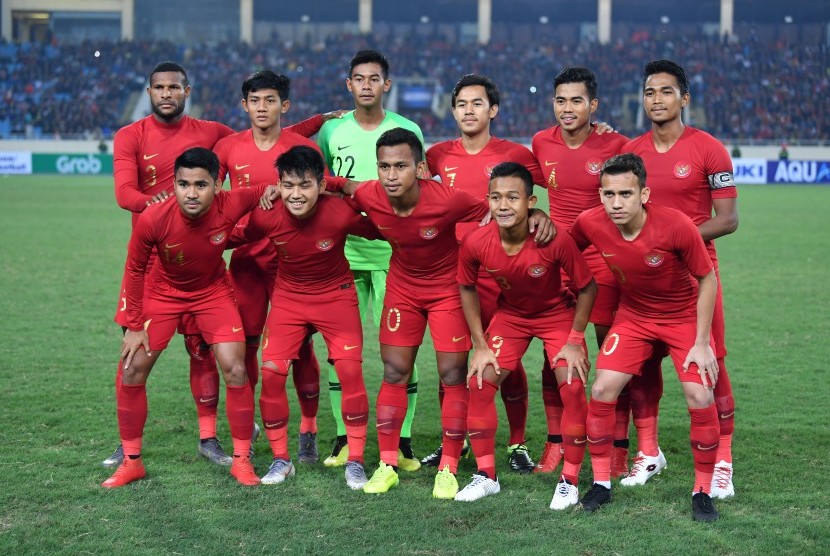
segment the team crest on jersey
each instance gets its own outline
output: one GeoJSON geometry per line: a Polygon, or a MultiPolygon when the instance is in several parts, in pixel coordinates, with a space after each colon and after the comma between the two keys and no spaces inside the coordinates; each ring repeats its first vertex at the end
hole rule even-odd
{"type": "Polygon", "coordinates": [[[210,239],[211,243],[215,245],[219,245],[223,243],[225,240],[227,236],[226,232],[223,231],[216,234],[210,237],[210,239]]]}
{"type": "Polygon", "coordinates": [[[539,278],[546,274],[547,270],[543,265],[539,264],[533,264],[528,269],[528,273],[531,277],[535,278],[539,278]]]}
{"type": "Polygon", "coordinates": [[[419,234],[421,238],[429,240],[433,239],[437,237],[438,231],[437,227],[433,226],[424,227],[420,228],[419,234]]]}
{"type": "Polygon", "coordinates": [[[323,239],[316,241],[316,247],[321,251],[327,251],[331,249],[334,245],[334,241],[329,238],[325,238],[327,239],[323,239]]]}
{"type": "Polygon", "coordinates": [[[692,166],[688,161],[682,160],[676,163],[673,170],[674,176],[678,178],[685,178],[690,175],[692,166]]]}
{"type": "Polygon", "coordinates": [[[587,161],[586,160],[585,169],[589,174],[594,175],[599,175],[602,167],[602,161],[598,159],[591,159],[587,161]]]}
{"type": "Polygon", "coordinates": [[[656,267],[660,266],[663,262],[664,258],[662,254],[652,252],[645,255],[644,258],[646,264],[651,267],[656,267]]]}

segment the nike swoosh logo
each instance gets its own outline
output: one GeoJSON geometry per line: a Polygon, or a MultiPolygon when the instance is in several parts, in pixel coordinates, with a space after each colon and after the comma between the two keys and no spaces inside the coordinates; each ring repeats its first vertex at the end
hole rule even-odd
{"type": "Polygon", "coordinates": [[[733,412],[726,414],[724,414],[720,415],[720,419],[726,419],[733,416],[734,414],[734,410],[733,412]]]}
{"type": "Polygon", "coordinates": [[[574,439],[574,443],[577,444],[582,444],[586,443],[587,439],[587,438],[585,439],[581,439],[583,440],[578,439],[574,439]]]}
{"type": "Polygon", "coordinates": [[[318,393],[315,393],[311,394],[305,394],[305,398],[308,399],[313,399],[318,398],[320,394],[318,393]]]}
{"type": "Polygon", "coordinates": [[[602,439],[594,440],[593,441],[590,437],[586,438],[587,442],[595,444],[598,443],[602,442],[602,439]]]}
{"type": "Polygon", "coordinates": [[[342,151],[343,150],[351,147],[351,145],[348,145],[344,146],[338,146],[337,149],[338,151],[342,151]]]}
{"type": "Polygon", "coordinates": [[[477,435],[482,434],[482,431],[476,431],[468,433],[470,437],[477,435]]]}
{"type": "Polygon", "coordinates": [[[490,269],[486,267],[485,266],[485,271],[493,273],[496,272],[500,271],[500,269],[490,269]]]}
{"type": "Polygon", "coordinates": [[[264,425],[266,429],[271,429],[278,428],[281,423],[279,422],[273,423],[269,423],[265,422],[264,425]]]}
{"type": "Polygon", "coordinates": [[[521,395],[519,396],[514,397],[508,396],[505,401],[512,402],[518,401],[525,398],[527,396],[521,395]]]}
{"type": "Polygon", "coordinates": [[[376,425],[376,427],[379,427],[389,425],[393,422],[392,421],[389,421],[385,422],[378,422],[376,425]]]}
{"type": "Polygon", "coordinates": [[[462,340],[466,339],[467,336],[455,337],[454,335],[452,338],[452,342],[455,343],[461,342],[462,340]]]}
{"type": "Polygon", "coordinates": [[[603,257],[608,258],[612,257],[616,255],[615,253],[605,253],[604,251],[601,253],[603,257]]]}
{"type": "Polygon", "coordinates": [[[718,444],[715,444],[711,446],[705,447],[700,444],[698,444],[697,447],[697,449],[704,451],[709,451],[714,449],[718,447],[718,444]]]}
{"type": "Polygon", "coordinates": [[[206,398],[199,398],[199,402],[202,403],[208,403],[217,400],[218,397],[216,396],[212,397],[206,398]]]}
{"type": "Polygon", "coordinates": [[[159,152],[155,154],[147,155],[143,155],[143,159],[145,160],[149,160],[157,156],[158,156],[159,152]]]}
{"type": "Polygon", "coordinates": [[[449,172],[453,170],[455,170],[459,167],[445,167],[444,170],[445,172],[449,172]]]}
{"type": "Polygon", "coordinates": [[[232,327],[232,332],[235,333],[243,330],[243,327],[232,327]]]}
{"type": "Polygon", "coordinates": [[[351,416],[347,415],[346,418],[346,420],[351,421],[359,420],[360,419],[365,418],[365,416],[351,416]]]}
{"type": "Polygon", "coordinates": [[[283,245],[288,243],[284,241],[273,241],[274,245],[283,245]]]}
{"type": "Polygon", "coordinates": [[[551,162],[545,161],[545,165],[548,166],[552,166],[557,164],[559,162],[551,162]]]}
{"type": "Polygon", "coordinates": [[[235,170],[241,170],[250,166],[250,164],[247,164],[243,165],[235,165],[235,170]]]}
{"type": "Polygon", "coordinates": [[[181,243],[171,244],[167,243],[165,245],[165,249],[173,249],[183,244],[181,243]]]}
{"type": "Polygon", "coordinates": [[[457,437],[462,437],[465,435],[462,433],[457,433],[445,432],[446,436],[454,438],[457,437]]]}
{"type": "Polygon", "coordinates": [[[376,227],[380,230],[389,230],[393,229],[393,227],[389,227],[377,225],[379,226],[376,227]]]}
{"type": "Polygon", "coordinates": [[[345,351],[347,351],[355,349],[359,347],[358,345],[345,345],[344,348],[345,351]]]}

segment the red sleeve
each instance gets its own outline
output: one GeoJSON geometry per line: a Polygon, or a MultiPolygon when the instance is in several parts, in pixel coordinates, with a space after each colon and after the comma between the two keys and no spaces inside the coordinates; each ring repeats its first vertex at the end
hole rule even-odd
{"type": "Polygon", "coordinates": [[[459,285],[470,286],[475,285],[478,279],[480,263],[474,251],[474,243],[471,238],[478,235],[474,232],[465,236],[460,246],[456,279],[459,285]]]}
{"type": "Polygon", "coordinates": [[[560,264],[570,278],[572,283],[579,289],[586,287],[593,279],[593,275],[584,257],[580,251],[571,235],[567,234],[559,234],[554,238],[553,243],[558,252],[558,258],[560,264]]]}
{"type": "Polygon", "coordinates": [[[309,138],[316,134],[320,129],[324,122],[321,114],[317,114],[307,119],[285,128],[286,129],[303,136],[309,138]]]}
{"type": "Polygon", "coordinates": [[[546,181],[544,177],[540,166],[537,160],[531,151],[524,147],[522,147],[516,152],[520,153],[521,158],[518,162],[525,166],[530,172],[533,179],[533,183],[545,187],[546,181]]]}
{"type": "Polygon", "coordinates": [[[707,275],[714,267],[699,231],[692,221],[684,215],[679,213],[683,217],[677,219],[678,224],[674,226],[676,245],[678,250],[678,254],[692,275],[699,278],[707,275]]]}
{"type": "Polygon", "coordinates": [[[579,215],[571,227],[569,232],[578,249],[584,251],[591,243],[588,236],[585,231],[584,226],[584,220],[583,215],[579,215]]]}
{"type": "Polygon", "coordinates": [[[143,211],[152,197],[141,192],[138,183],[138,167],[136,161],[136,154],[139,149],[138,139],[132,128],[126,128],[116,133],[114,141],[113,167],[114,188],[116,201],[121,208],[138,213],[143,211]]]}
{"type": "Polygon", "coordinates": [[[358,214],[358,215],[354,222],[348,227],[348,234],[362,237],[371,240],[380,240],[385,239],[371,222],[369,218],[358,214]]]}
{"type": "Polygon", "coordinates": [[[267,184],[262,184],[258,186],[246,187],[223,192],[229,196],[229,211],[226,216],[232,221],[237,221],[244,215],[252,211],[259,205],[259,201],[268,186],[267,184]]]}
{"type": "Polygon", "coordinates": [[[429,173],[430,177],[437,176],[439,173],[437,169],[440,168],[440,164],[438,162],[438,158],[440,154],[437,149],[435,145],[427,149],[426,156],[426,160],[429,173]]]}
{"type": "MultiPolygon", "coordinates": [[[[125,269],[125,284],[128,313],[128,326],[131,331],[139,331],[143,329],[143,299],[147,262],[155,244],[150,217],[155,211],[148,213],[144,213],[137,221],[129,243],[127,261],[125,269]]],[[[161,264],[160,260],[157,264],[161,264]]]]}
{"type": "Polygon", "coordinates": [[[220,183],[224,183],[228,173],[229,142],[221,139],[216,144],[213,149],[220,163],[220,167],[218,177],[220,183]]]}
{"type": "Polygon", "coordinates": [[[457,221],[462,222],[471,222],[481,220],[489,211],[489,205],[485,199],[477,199],[466,191],[453,188],[451,190],[453,195],[451,200],[452,206],[458,215],[457,221]]]}
{"type": "Polygon", "coordinates": [[[344,177],[331,175],[327,169],[326,171],[325,179],[326,181],[326,190],[332,192],[342,192],[342,190],[348,180],[348,179],[344,177]]]}

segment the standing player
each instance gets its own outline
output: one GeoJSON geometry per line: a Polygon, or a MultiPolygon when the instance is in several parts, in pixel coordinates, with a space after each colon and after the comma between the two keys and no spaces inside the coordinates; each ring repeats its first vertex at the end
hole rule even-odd
{"type": "MultiPolygon", "coordinates": [[[[423,144],[423,136],[417,124],[397,114],[383,109],[383,98],[392,85],[389,75],[389,64],[385,56],[374,50],[358,51],[350,62],[346,86],[354,100],[355,110],[341,119],[325,122],[317,139],[328,167],[334,175],[358,181],[378,179],[376,142],[384,132],[397,127],[412,130],[423,144]]],[[[384,242],[352,237],[347,240],[345,252],[353,274],[362,318],[365,322],[370,301],[373,309],[372,316],[376,326],[380,325],[381,315],[391,252],[389,245],[384,242]]],[[[417,398],[418,371],[416,367],[408,387],[408,409],[401,433],[398,467],[407,471],[416,471],[421,463],[414,455],[411,445],[411,428],[414,417],[417,398]]],[[[337,438],[331,454],[323,463],[328,466],[344,465],[349,455],[341,450],[346,444],[346,430],[341,417],[341,389],[334,371],[329,368],[329,385],[332,410],[337,426],[337,438]]]]}
{"type": "MultiPolygon", "coordinates": [[[[353,193],[357,208],[365,212],[393,248],[382,322],[379,335],[381,356],[384,363],[384,379],[378,395],[376,414],[381,463],[363,490],[368,493],[383,493],[398,484],[397,451],[402,423],[407,410],[407,384],[412,373],[416,355],[428,322],[436,353],[437,369],[445,390],[445,399],[442,405],[443,452],[433,492],[435,498],[452,499],[457,494],[458,484],[455,475],[465,436],[468,398],[465,382],[467,354],[470,348],[469,330],[463,317],[456,280],[458,247],[454,229],[458,222],[479,220],[488,212],[486,204],[465,192],[448,188],[434,181],[418,179],[426,170],[420,139],[412,131],[397,128],[384,133],[377,141],[378,180],[360,184],[353,193]]],[[[552,231],[549,220],[537,216],[531,220],[531,227],[546,222],[547,226],[537,234],[537,240],[549,241],[552,231]]]]}
{"type": "MultiPolygon", "coordinates": [[[[546,177],[544,182],[548,190],[551,217],[558,226],[568,230],[581,212],[601,205],[596,193],[599,183],[599,173],[604,161],[620,152],[628,138],[616,133],[596,133],[591,118],[599,106],[597,78],[590,69],[583,67],[566,67],[554,77],[553,111],[557,124],[536,133],[532,141],[532,149],[539,166],[546,177]]],[[[595,329],[598,345],[602,344],[616,310],[619,296],[616,282],[596,249],[589,247],[584,253],[598,286],[598,294],[590,317],[595,329]]],[[[546,361],[543,370],[543,399],[550,426],[544,451],[535,472],[550,473],[555,471],[563,455],[562,436],[559,424],[562,418],[563,405],[555,378],[546,361]]],[[[629,407],[627,389],[618,402],[618,410],[622,413],[620,430],[616,432],[612,475],[616,477],[626,473],[628,445],[627,435],[629,407]]],[[[659,366],[661,358],[657,357],[646,364],[659,366]]]]}
{"type": "MultiPolygon", "coordinates": [[[[435,144],[427,152],[426,157],[430,175],[440,176],[440,181],[447,186],[466,191],[478,198],[487,197],[490,172],[499,163],[509,161],[519,163],[531,171],[535,183],[544,183],[538,164],[530,151],[522,145],[494,137],[490,133],[491,122],[499,110],[500,94],[495,84],[485,76],[470,74],[459,79],[452,92],[452,110],[461,134],[460,138],[435,144]]],[[[501,385],[501,397],[505,407],[510,431],[508,443],[509,465],[512,470],[527,474],[535,469],[525,444],[525,429],[528,407],[527,378],[520,361],[518,367],[506,375],[501,385]]],[[[495,310],[500,290],[494,279],[482,269],[477,285],[482,312],[482,322],[486,329],[495,310]]],[[[477,223],[459,223],[455,231],[459,242],[471,231],[478,228],[477,223]]],[[[437,466],[441,457],[441,447],[421,461],[427,465],[437,466]]],[[[439,391],[439,400],[443,400],[443,391],[439,391]]]]}
{"type": "Polygon", "coordinates": [[[500,384],[520,366],[521,359],[533,337],[542,338],[565,404],[561,427],[565,432],[565,463],[562,475],[550,505],[551,509],[562,510],[577,503],[579,474],[585,450],[585,420],[587,407],[584,389],[590,365],[585,347],[584,333],[596,294],[597,288],[586,262],[569,234],[559,233],[551,243],[541,246],[531,240],[527,225],[528,212],[535,203],[532,174],[519,163],[508,162],[497,165],[491,172],[488,200],[491,214],[496,223],[471,232],[463,240],[459,257],[458,276],[462,304],[475,349],[468,372],[470,398],[467,422],[469,434],[479,469],[472,482],[456,495],[456,501],[473,501],[500,491],[495,465],[495,437],[498,421],[494,398],[500,384]],[[482,269],[498,283],[501,291],[497,307],[485,334],[483,314],[476,285],[482,269]],[[562,270],[579,292],[576,304],[572,293],[563,283],[562,270]]]}
{"type": "Polygon", "coordinates": [[[611,500],[611,454],[617,396],[660,344],[667,347],[681,383],[691,420],[690,436],[695,472],[692,505],[694,519],[708,522],[719,518],[709,494],[719,438],[717,414],[712,389],[718,377],[718,366],[711,342],[711,324],[717,288],[717,278],[702,239],[691,220],[677,210],[648,203],[650,193],[642,160],[637,155],[626,154],[613,157],[602,166],[600,193],[603,206],[584,212],[574,223],[571,233],[580,249],[592,245],[598,249],[620,284],[620,303],[611,328],[600,350],[587,418],[587,436],[595,484],[580,502],[584,510],[594,511],[611,500]]]}
{"type": "Polygon", "coordinates": [[[223,192],[218,178],[219,162],[213,151],[198,147],[187,150],[175,159],[173,187],[176,201],[158,204],[143,212],[134,227],[125,271],[128,327],[122,345],[123,375],[116,387],[119,429],[125,456],[115,473],[102,484],[107,488],[117,488],[144,477],[146,473],[141,458],[143,432],[148,410],[145,384],[153,366],[175,332],[177,324],[183,315],[191,314],[220,363],[226,383],[226,406],[234,448],[231,473],[242,485],[253,486],[260,482],[253,469],[249,455],[254,416],[253,391],[245,373],[243,328],[222,256],[228,237],[239,219],[257,205],[265,187],[223,192]],[[148,274],[147,269],[153,252],[159,253],[158,259],[148,274]]]}
{"type": "MultiPolygon", "coordinates": [[[[228,175],[232,189],[270,184],[274,183],[276,158],[295,145],[306,145],[318,148],[314,142],[288,129],[281,129],[281,118],[290,108],[290,79],[267,70],[251,74],[242,84],[242,108],[250,117],[251,129],[235,133],[220,140],[214,149],[220,159],[220,182],[228,175]]],[[[258,381],[259,371],[257,353],[277,269],[278,258],[276,249],[267,239],[235,248],[230,263],[230,278],[237,298],[246,336],[246,367],[249,381],[254,389],[258,381]]],[[[313,351],[313,345],[310,340],[302,345],[293,367],[294,382],[302,414],[299,436],[299,462],[312,463],[317,461],[316,432],[316,418],[319,395],[319,366],[313,351]]]]}
{"type": "MultiPolygon", "coordinates": [[[[133,213],[132,222],[134,227],[140,214],[152,203],[166,198],[174,176],[174,161],[179,154],[192,147],[212,148],[219,139],[232,133],[231,129],[219,123],[194,119],[184,114],[185,105],[191,90],[185,70],[175,62],[162,62],[152,70],[147,90],[153,114],[120,129],[114,138],[114,170],[115,196],[119,206],[133,213]]],[[[215,359],[191,318],[186,316],[180,326],[190,358],[190,385],[198,416],[200,436],[199,452],[215,464],[230,465],[232,459],[225,454],[216,436],[216,422],[219,381],[215,359]]],[[[125,331],[128,325],[127,316],[129,309],[124,284],[115,320],[125,331]]],[[[123,446],[118,446],[114,453],[102,463],[106,466],[118,466],[123,458],[123,446]]],[[[157,257],[154,252],[148,263],[148,271],[155,264],[157,257]]],[[[120,364],[116,377],[116,389],[120,383],[122,372],[120,364]]]]}
{"type": "MultiPolygon", "coordinates": [[[[653,185],[651,198],[655,202],[680,210],[696,224],[718,273],[717,254],[713,240],[734,232],[738,227],[737,190],[734,183],[732,162],[724,146],[709,134],[684,124],[682,120],[682,110],[690,102],[689,83],[684,69],[673,61],[659,60],[646,64],[643,74],[643,107],[653,129],[627,144],[624,151],[639,155],[644,161],[653,185]]],[[[720,426],[720,440],[712,492],[714,498],[726,498],[734,495],[731,447],[735,408],[730,381],[726,369],[725,328],[721,285],[719,281],[712,327],[720,375],[714,391],[720,426]]],[[[627,485],[643,484],[666,463],[658,449],[656,419],[663,382],[647,381],[633,381],[632,386],[632,405],[640,443],[638,457],[631,475],[622,482],[627,485]]]]}
{"type": "Polygon", "coordinates": [[[368,400],[362,376],[362,356],[363,336],[353,278],[343,251],[347,234],[380,239],[377,230],[363,217],[339,198],[320,194],[325,187],[323,160],[316,147],[302,145],[291,148],[275,161],[280,177],[279,190],[282,201],[270,212],[254,211],[244,232],[246,239],[264,239],[276,247],[280,263],[272,296],[275,301],[268,316],[263,356],[263,382],[260,407],[264,425],[274,456],[270,469],[262,479],[263,484],[278,484],[296,473],[288,452],[287,431],[289,409],[285,386],[289,368],[296,360],[310,330],[318,330],[323,336],[342,388],[342,417],[345,423],[349,446],[345,472],[347,485],[353,489],[362,489],[367,480],[362,464],[368,416],[368,400]]]}

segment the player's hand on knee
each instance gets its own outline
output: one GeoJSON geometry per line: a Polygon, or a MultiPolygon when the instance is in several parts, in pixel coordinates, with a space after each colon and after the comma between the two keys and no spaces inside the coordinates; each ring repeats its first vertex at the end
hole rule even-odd
{"type": "Polygon", "coordinates": [[[555,356],[551,362],[551,367],[555,369],[556,363],[560,360],[564,360],[567,364],[567,384],[571,384],[575,371],[584,384],[587,384],[587,380],[590,367],[590,362],[585,351],[581,345],[566,343],[555,356]]]}
{"type": "Polygon", "coordinates": [[[488,366],[494,369],[495,374],[499,375],[500,373],[497,359],[492,350],[487,348],[483,349],[476,349],[473,354],[470,360],[467,376],[467,383],[469,384],[470,379],[476,375],[478,389],[481,389],[483,385],[483,375],[488,366]]]}
{"type": "Polygon", "coordinates": [[[711,346],[708,343],[704,345],[696,344],[690,349],[683,366],[684,372],[689,372],[689,368],[693,362],[697,367],[704,387],[713,389],[717,380],[719,368],[718,368],[717,359],[711,346]]]}
{"type": "Polygon", "coordinates": [[[127,330],[123,337],[122,344],[121,356],[124,361],[124,370],[129,368],[137,351],[143,347],[148,357],[151,356],[149,345],[149,339],[146,330],[135,331],[127,330]]]}

